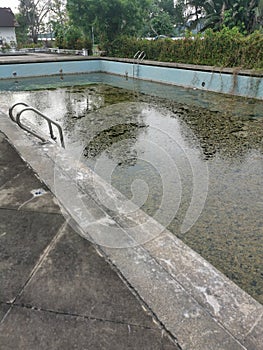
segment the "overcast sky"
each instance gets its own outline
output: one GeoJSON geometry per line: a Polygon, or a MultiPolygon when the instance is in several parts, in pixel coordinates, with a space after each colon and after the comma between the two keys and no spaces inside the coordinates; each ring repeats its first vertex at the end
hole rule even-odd
{"type": "Polygon", "coordinates": [[[0,0],[0,7],[9,7],[11,8],[13,12],[17,12],[17,8],[19,3],[19,0],[0,0]]]}

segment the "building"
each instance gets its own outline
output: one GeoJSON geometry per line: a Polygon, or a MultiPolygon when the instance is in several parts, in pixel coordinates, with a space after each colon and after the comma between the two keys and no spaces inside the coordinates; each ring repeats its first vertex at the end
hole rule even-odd
{"type": "Polygon", "coordinates": [[[16,39],[15,28],[17,24],[15,17],[11,9],[9,8],[3,7],[5,8],[0,8],[0,46],[4,46],[6,44],[13,46],[11,45],[16,45],[16,39]]]}

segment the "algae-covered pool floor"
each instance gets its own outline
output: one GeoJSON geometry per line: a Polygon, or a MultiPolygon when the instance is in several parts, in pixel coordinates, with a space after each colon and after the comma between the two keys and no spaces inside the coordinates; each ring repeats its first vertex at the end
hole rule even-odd
{"type": "MultiPolygon", "coordinates": [[[[196,92],[167,87],[159,85],[160,95],[155,85],[151,94],[139,93],[137,89],[128,90],[101,84],[67,87],[48,90],[0,92],[0,103],[10,105],[18,101],[23,101],[35,107],[61,123],[66,137],[67,148],[74,150],[79,149],[79,157],[100,175],[160,222],[257,300],[263,304],[263,272],[262,268],[263,248],[263,108],[263,102],[226,96],[196,92]],[[195,203],[195,210],[192,214],[193,223],[182,231],[182,226],[191,206],[191,201],[195,203]]],[[[35,122],[41,125],[41,121],[36,118],[35,122]]]]}

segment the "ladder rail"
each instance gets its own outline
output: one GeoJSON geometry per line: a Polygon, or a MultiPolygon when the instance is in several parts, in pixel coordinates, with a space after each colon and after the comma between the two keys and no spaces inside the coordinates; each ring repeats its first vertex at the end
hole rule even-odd
{"type": "Polygon", "coordinates": [[[133,79],[135,76],[135,62],[137,65],[138,68],[139,66],[139,65],[143,60],[146,56],[145,52],[140,50],[136,52],[133,58],[133,79]]]}
{"type": "Polygon", "coordinates": [[[146,55],[144,51],[141,51],[138,57],[138,59],[141,63],[142,62],[146,55]]]}
{"type": "Polygon", "coordinates": [[[134,55],[133,59],[134,58],[135,61],[137,59],[141,51],[139,49],[134,55]]]}
{"type": "Polygon", "coordinates": [[[136,52],[133,58],[134,58],[134,62],[136,60],[142,61],[145,57],[146,55],[144,51],[140,51],[140,50],[136,52]]]}
{"type": "Polygon", "coordinates": [[[19,103],[15,103],[10,109],[9,107],[9,117],[10,117],[12,121],[16,123],[16,117],[17,117],[16,115],[14,118],[13,113],[14,108],[20,105],[23,105],[24,107],[28,107],[30,106],[26,103],[22,102],[17,102],[19,103]]]}
{"type": "Polygon", "coordinates": [[[52,125],[53,125],[57,128],[59,135],[61,147],[65,148],[65,144],[64,139],[63,132],[61,127],[60,124],[54,121],[44,114],[35,108],[23,102],[19,102],[15,104],[9,109],[9,115],[12,121],[17,123],[20,127],[22,129],[33,135],[39,139],[43,142],[47,141],[46,140],[45,138],[29,128],[24,124],[22,123],[21,118],[22,114],[27,111],[31,111],[42,117],[42,118],[46,120],[48,125],[50,136],[53,140],[57,140],[54,134],[52,125]],[[13,112],[14,108],[19,105],[23,105],[24,107],[17,113],[15,117],[14,118],[13,112]]]}

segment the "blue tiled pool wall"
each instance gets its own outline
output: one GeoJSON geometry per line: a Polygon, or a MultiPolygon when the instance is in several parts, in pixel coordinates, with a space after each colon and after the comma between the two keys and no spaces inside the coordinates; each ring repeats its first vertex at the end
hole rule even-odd
{"type": "Polygon", "coordinates": [[[237,95],[256,98],[263,99],[263,79],[260,77],[249,76],[205,71],[196,71],[188,69],[174,68],[147,65],[139,64],[141,65],[136,65],[119,62],[108,61],[104,60],[101,64],[102,71],[107,73],[125,75],[128,73],[128,77],[133,77],[144,80],[148,80],[158,82],[169,84],[173,84],[184,87],[200,89],[204,90],[237,95]]]}
{"type": "Polygon", "coordinates": [[[76,61],[54,62],[28,63],[10,64],[0,65],[0,79],[6,79],[13,78],[15,73],[17,78],[21,77],[44,76],[50,75],[61,74],[73,74],[80,73],[95,72],[100,71],[100,67],[101,65],[99,60],[92,60],[88,61],[76,61]]]}
{"type": "Polygon", "coordinates": [[[130,63],[99,59],[92,60],[67,61],[57,62],[25,63],[0,65],[0,79],[8,79],[14,77],[14,73],[18,77],[45,76],[59,74],[89,73],[100,72],[125,76],[129,78],[133,77],[139,79],[177,85],[179,86],[217,92],[256,98],[263,99],[263,80],[261,77],[222,73],[218,72],[205,71],[158,66],[143,64],[138,65],[130,63]]]}

